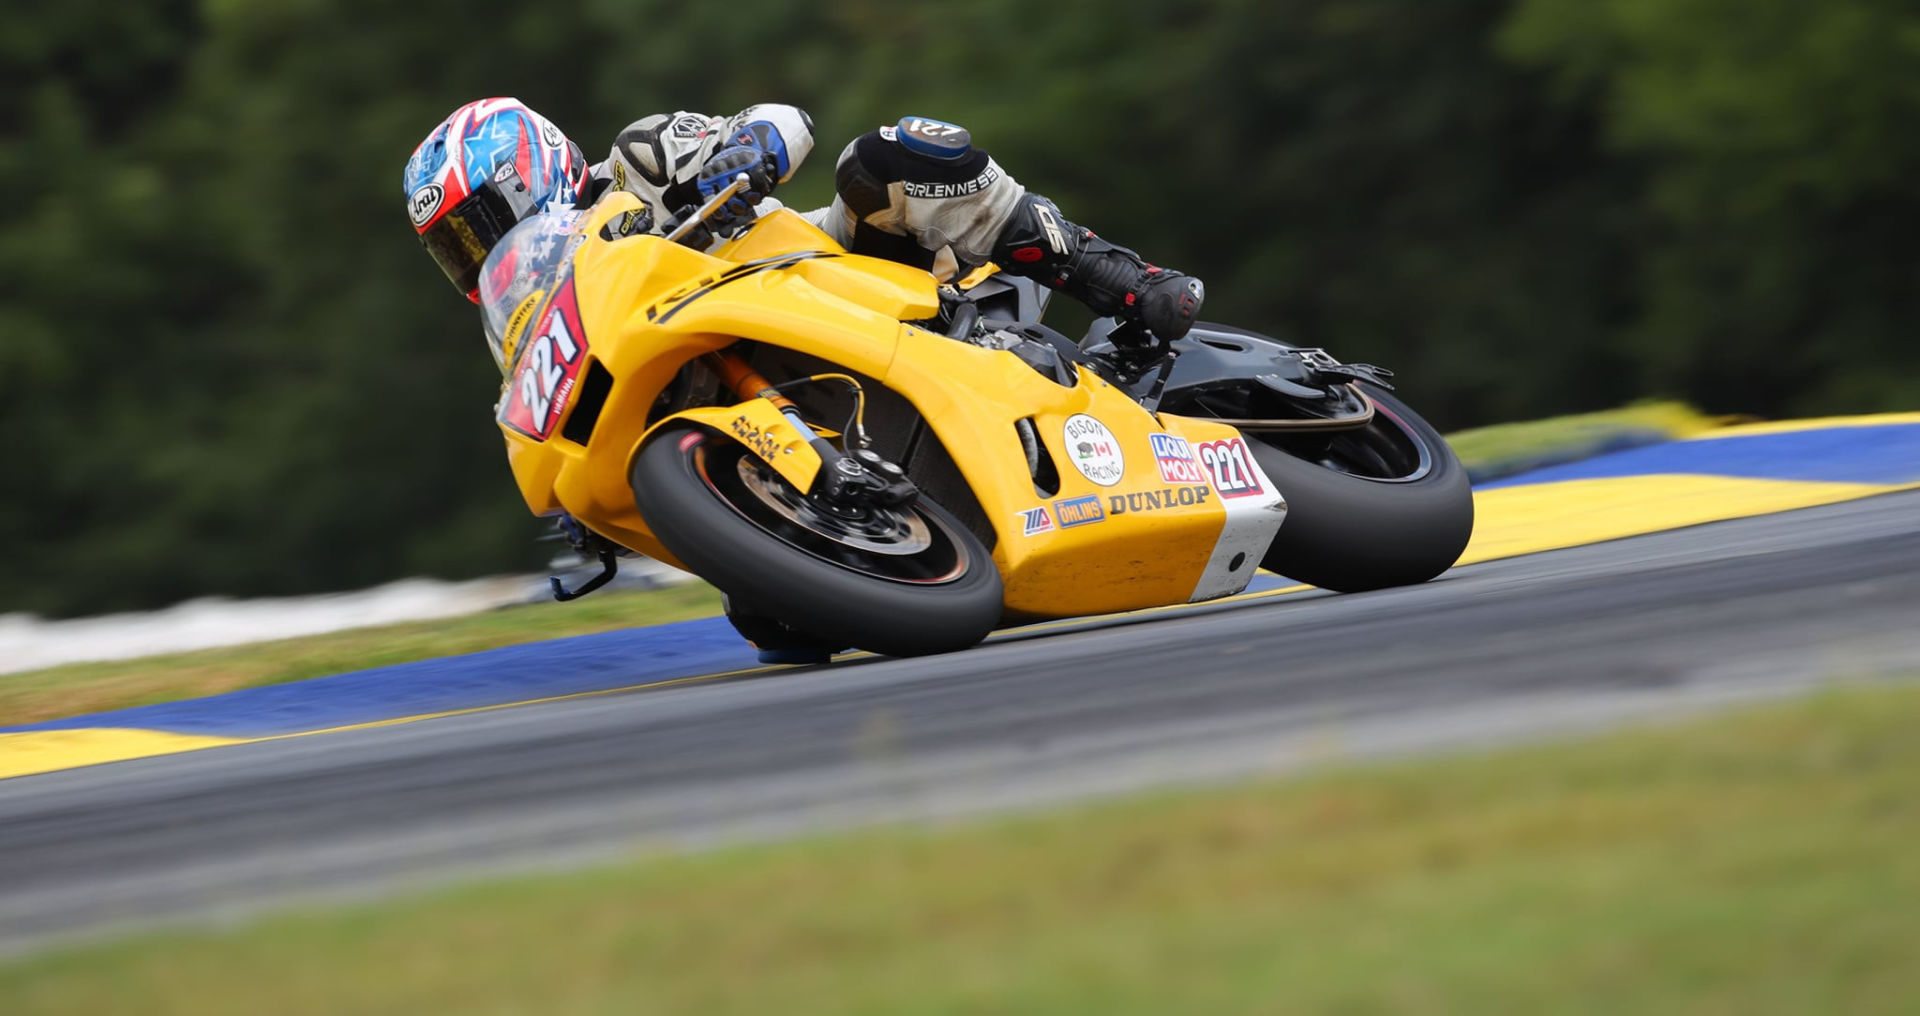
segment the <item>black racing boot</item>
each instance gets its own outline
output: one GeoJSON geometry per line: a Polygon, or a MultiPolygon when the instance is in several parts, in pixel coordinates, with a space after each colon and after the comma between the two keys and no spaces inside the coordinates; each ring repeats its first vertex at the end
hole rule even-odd
{"type": "Polygon", "coordinates": [[[1095,313],[1137,322],[1161,342],[1171,342],[1187,334],[1204,299],[1204,287],[1200,279],[1149,264],[1133,251],[1107,242],[1088,229],[1066,220],[1050,200],[1030,193],[1023,197],[998,238],[993,254],[994,263],[1011,274],[1028,277],[1083,302],[1095,313]]]}

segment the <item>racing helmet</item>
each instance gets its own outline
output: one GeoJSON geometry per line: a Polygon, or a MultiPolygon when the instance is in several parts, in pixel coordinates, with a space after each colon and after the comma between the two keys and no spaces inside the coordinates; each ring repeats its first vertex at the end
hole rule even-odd
{"type": "Polygon", "coordinates": [[[403,181],[409,217],[424,247],[459,291],[478,303],[478,276],[489,253],[510,229],[530,216],[579,199],[589,172],[582,151],[551,122],[514,98],[497,97],[465,103],[440,123],[415,150],[405,166],[403,181]]]}

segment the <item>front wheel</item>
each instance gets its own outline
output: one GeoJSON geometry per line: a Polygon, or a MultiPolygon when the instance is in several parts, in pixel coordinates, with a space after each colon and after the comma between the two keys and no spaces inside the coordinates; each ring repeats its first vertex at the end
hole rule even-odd
{"type": "Polygon", "coordinates": [[[909,656],[961,650],[982,640],[998,622],[1002,607],[1002,582],[989,553],[970,532],[941,507],[924,497],[902,507],[832,513],[815,505],[735,441],[700,427],[668,427],[648,441],[635,459],[630,476],[637,507],[658,540],[682,562],[742,606],[831,643],[854,646],[884,655],[909,656]]]}
{"type": "Polygon", "coordinates": [[[1340,592],[1353,592],[1425,582],[1455,564],[1470,539],[1474,516],[1472,495],[1467,474],[1441,435],[1409,407],[1375,386],[1362,384],[1361,388],[1377,407],[1374,418],[1362,428],[1327,434],[1248,433],[1250,448],[1289,506],[1288,514],[1262,563],[1265,568],[1296,580],[1340,592]]]}

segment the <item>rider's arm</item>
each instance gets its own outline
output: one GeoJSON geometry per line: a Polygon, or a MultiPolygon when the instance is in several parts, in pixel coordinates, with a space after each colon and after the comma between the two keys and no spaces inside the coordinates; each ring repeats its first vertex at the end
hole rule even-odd
{"type": "Polygon", "coordinates": [[[674,209],[699,202],[696,183],[707,160],[723,149],[742,145],[763,151],[776,182],[787,181],[812,149],[812,123],[803,110],[786,104],[756,104],[726,119],[687,111],[641,117],[618,134],[608,158],[596,170],[595,175],[635,194],[655,209],[665,211],[655,219],[662,222],[674,209]]]}

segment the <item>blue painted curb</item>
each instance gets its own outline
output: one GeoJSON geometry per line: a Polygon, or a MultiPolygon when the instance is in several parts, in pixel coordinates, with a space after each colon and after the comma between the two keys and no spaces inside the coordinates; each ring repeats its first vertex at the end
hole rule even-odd
{"type": "Polygon", "coordinates": [[[581,693],[756,667],[755,653],[723,618],[708,618],[656,626],[580,636],[389,666],[169,703],[98,713],[0,729],[0,733],[103,727],[132,728],[228,737],[257,737],[330,728],[581,693]]]}
{"type": "Polygon", "coordinates": [[[1578,480],[1661,474],[1695,474],[1757,479],[1886,485],[1920,482],[1920,423],[1899,423],[1739,436],[1711,437],[1653,445],[1536,471],[1482,485],[1484,489],[1578,480]]]}

